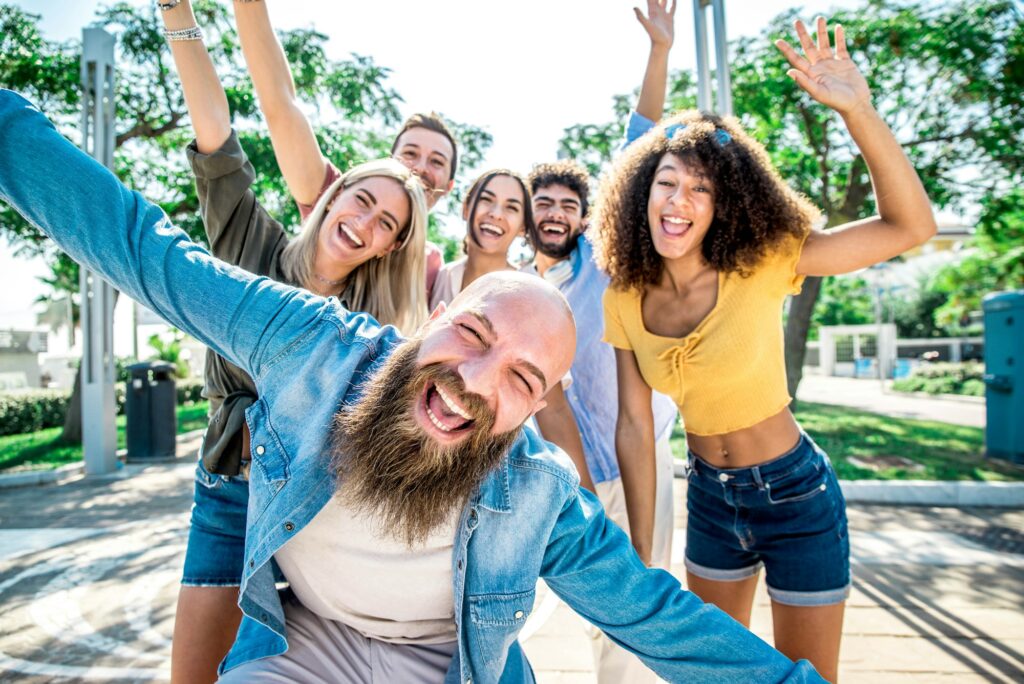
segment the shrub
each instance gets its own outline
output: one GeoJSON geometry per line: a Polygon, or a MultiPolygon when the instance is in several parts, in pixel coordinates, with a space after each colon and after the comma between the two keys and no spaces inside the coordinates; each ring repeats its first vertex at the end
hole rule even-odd
{"type": "Polygon", "coordinates": [[[931,394],[956,394],[976,396],[984,396],[985,388],[983,379],[984,365],[978,362],[965,362],[961,363],[941,363],[925,364],[915,369],[909,378],[894,381],[893,390],[907,392],[925,392],[931,394]]]}
{"type": "Polygon", "coordinates": [[[69,392],[57,390],[23,390],[16,393],[0,394],[0,435],[18,434],[35,431],[63,424],[69,392]]]}
{"type": "MultiPolygon", "coordinates": [[[[65,390],[31,389],[8,393],[0,393],[0,436],[27,433],[63,425],[70,393],[65,390]]],[[[176,399],[178,405],[189,406],[204,400],[202,396],[203,382],[196,378],[176,381],[176,399]]],[[[115,396],[116,410],[118,414],[124,414],[126,390],[124,382],[117,382],[115,386],[115,396]]]]}

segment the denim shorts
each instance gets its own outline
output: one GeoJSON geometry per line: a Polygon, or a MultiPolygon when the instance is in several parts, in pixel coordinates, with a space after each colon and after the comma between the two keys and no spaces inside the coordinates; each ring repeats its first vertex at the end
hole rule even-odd
{"type": "Polygon", "coordinates": [[[848,596],[850,584],[849,546],[845,502],[833,469],[824,452],[803,432],[799,442],[790,452],[770,461],[749,468],[717,469],[690,452],[687,501],[688,514],[685,562],[688,571],[707,580],[738,581],[756,575],[764,565],[770,598],[779,603],[797,606],[821,606],[841,603],[848,596]]]}
{"type": "Polygon", "coordinates": [[[219,587],[240,586],[243,568],[247,510],[249,494],[248,481],[243,478],[209,474],[200,459],[196,468],[193,505],[182,581],[182,585],[219,587]]]}

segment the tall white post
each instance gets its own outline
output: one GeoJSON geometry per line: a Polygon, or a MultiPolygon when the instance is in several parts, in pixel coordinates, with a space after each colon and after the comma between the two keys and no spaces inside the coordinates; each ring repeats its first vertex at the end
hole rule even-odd
{"type": "Polygon", "coordinates": [[[713,111],[719,114],[732,115],[731,83],[729,69],[728,45],[726,32],[724,0],[693,0],[695,35],[695,45],[697,53],[697,94],[698,108],[703,111],[713,111]],[[717,87],[714,94],[714,104],[712,100],[712,85],[710,73],[709,50],[706,8],[712,5],[716,60],[715,65],[717,87]]]}
{"type": "MultiPolygon", "coordinates": [[[[115,295],[113,288],[96,274],[83,267],[80,272],[81,319],[83,334],[83,354],[81,364],[81,388],[83,447],[85,470],[88,475],[108,473],[116,468],[116,441],[114,384],[115,374],[113,347],[113,314],[115,295]]],[[[83,29],[83,51],[81,63],[81,83],[83,96],[82,149],[112,171],[115,141],[114,122],[114,37],[101,28],[89,27],[83,29]]]]}

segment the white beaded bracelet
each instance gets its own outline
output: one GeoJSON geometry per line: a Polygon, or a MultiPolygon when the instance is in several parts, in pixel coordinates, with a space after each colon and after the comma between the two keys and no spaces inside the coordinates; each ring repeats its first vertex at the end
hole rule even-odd
{"type": "Polygon", "coordinates": [[[193,26],[188,28],[176,30],[164,30],[164,36],[167,41],[182,41],[203,40],[203,34],[201,28],[197,26],[193,26]]]}

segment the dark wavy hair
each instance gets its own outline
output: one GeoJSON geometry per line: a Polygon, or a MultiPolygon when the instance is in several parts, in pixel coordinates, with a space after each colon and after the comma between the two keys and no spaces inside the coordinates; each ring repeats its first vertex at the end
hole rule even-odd
{"type": "Polygon", "coordinates": [[[689,169],[710,179],[714,187],[714,217],[701,246],[704,259],[719,272],[749,275],[765,256],[791,238],[804,238],[820,214],[806,198],[788,187],[773,167],[763,147],[744,132],[736,120],[688,109],[671,117],[628,147],[603,179],[595,210],[597,229],[595,243],[599,265],[610,275],[612,286],[620,290],[639,288],[659,282],[664,261],[654,248],[648,220],[648,200],[658,163],[667,152],[677,156],[689,169]]]}
{"type": "Polygon", "coordinates": [[[580,202],[581,217],[586,217],[589,207],[589,173],[580,163],[570,159],[565,159],[550,163],[535,164],[528,178],[532,195],[540,189],[555,185],[562,185],[578,195],[580,202]]]}
{"type": "Polygon", "coordinates": [[[472,240],[475,245],[480,246],[479,240],[473,231],[472,224],[480,199],[480,195],[494,178],[502,176],[507,176],[515,180],[523,193],[523,207],[524,231],[526,235],[530,235],[534,229],[532,207],[527,182],[519,173],[505,168],[498,168],[486,172],[480,175],[474,182],[467,193],[465,203],[468,211],[467,230],[467,235],[463,242],[463,251],[468,252],[468,240],[472,240]]]}

